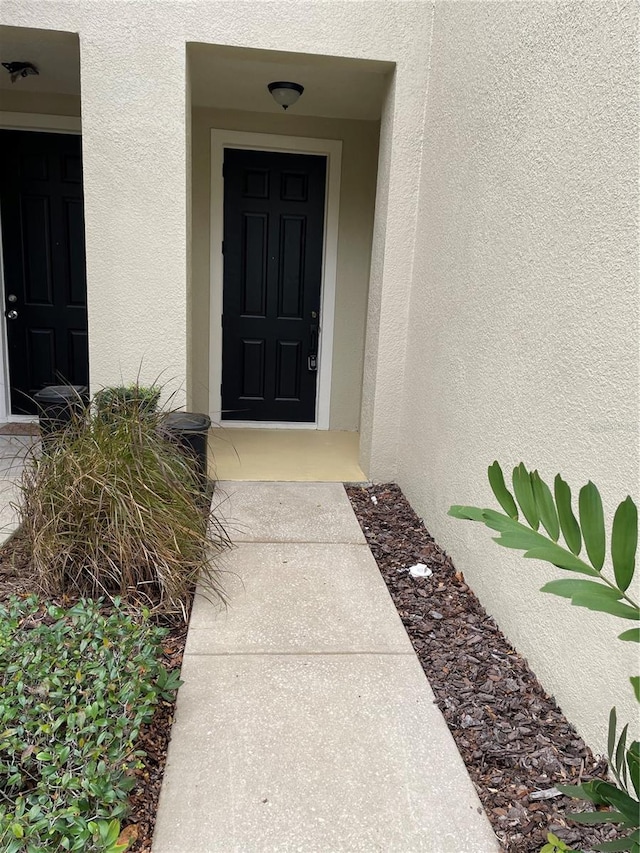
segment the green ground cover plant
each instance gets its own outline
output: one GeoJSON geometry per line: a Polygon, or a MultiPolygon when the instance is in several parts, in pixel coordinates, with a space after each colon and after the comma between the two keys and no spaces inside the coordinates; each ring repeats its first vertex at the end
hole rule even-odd
{"type": "Polygon", "coordinates": [[[42,592],[48,597],[68,593],[87,597],[116,596],[174,620],[186,619],[189,600],[197,580],[213,597],[224,598],[214,559],[230,543],[221,524],[214,515],[203,510],[202,486],[192,462],[160,430],[162,413],[146,409],[143,417],[137,404],[110,409],[108,418],[97,405],[73,416],[68,426],[50,438],[41,457],[35,455],[27,462],[21,484],[21,499],[18,506],[22,530],[42,592]]]}
{"type": "Polygon", "coordinates": [[[81,600],[66,610],[51,604],[42,606],[34,596],[19,601],[16,597],[0,610],[0,848],[7,853],[41,853],[45,851],[85,851],[89,853],[122,853],[126,845],[119,844],[120,821],[126,814],[128,793],[134,784],[134,773],[141,755],[135,745],[140,726],[151,719],[159,698],[171,699],[180,682],[175,672],[169,673],[161,666],[161,642],[168,630],[151,624],[148,612],[141,612],[134,621],[116,599],[106,612],[100,601],[81,600]]]}
{"type": "MultiPolygon", "coordinates": [[[[521,462],[512,472],[513,493],[507,488],[501,467],[496,460],[488,469],[489,484],[503,512],[494,509],[453,505],[448,514],[456,518],[480,522],[500,534],[493,540],[505,547],[524,551],[524,557],[542,560],[570,573],[572,577],[553,580],[543,586],[541,591],[568,598],[573,605],[610,614],[632,622],[640,621],[640,605],[628,594],[634,577],[638,535],[638,515],[635,503],[629,495],[618,505],[611,525],[610,548],[613,577],[603,571],[606,555],[606,533],[602,499],[596,486],[591,481],[581,488],[578,498],[578,519],[573,512],[571,489],[559,474],[555,478],[553,492],[536,471],[529,471],[521,462]]],[[[613,782],[596,780],[577,786],[557,786],[565,795],[588,800],[596,806],[596,811],[575,813],[568,816],[579,823],[590,824],[613,823],[629,833],[623,837],[597,845],[595,849],[604,853],[623,851],[640,852],[640,741],[628,742],[628,724],[618,736],[616,711],[613,707],[609,717],[608,760],[613,782]]],[[[634,627],[621,632],[619,640],[640,643],[640,628],[634,627]]],[[[568,850],[550,834],[545,851],[568,850]]],[[[630,677],[636,699],[640,702],[640,676],[630,677]]]]}

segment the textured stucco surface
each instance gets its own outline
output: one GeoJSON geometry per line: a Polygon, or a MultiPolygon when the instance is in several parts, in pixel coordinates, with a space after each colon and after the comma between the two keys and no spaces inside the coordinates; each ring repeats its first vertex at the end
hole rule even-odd
{"type": "Polygon", "coordinates": [[[179,389],[174,401],[183,402],[186,371],[186,244],[185,47],[178,33],[167,38],[167,21],[161,4],[119,4],[117,15],[112,4],[40,2],[3,3],[4,23],[78,32],[80,39],[86,247],[87,251],[88,307],[91,387],[123,380],[129,381],[139,374],[143,381],[153,380],[159,373],[170,389],[179,389]]]}
{"type": "Polygon", "coordinates": [[[563,573],[495,546],[486,528],[446,518],[450,503],[493,505],[485,467],[496,457],[511,467],[522,459],[550,480],[560,470],[576,490],[590,478],[601,487],[608,517],[628,492],[639,499],[638,198],[637,6],[633,4],[436,3],[407,355],[399,482],[433,534],[448,551],[482,601],[588,740],[602,749],[609,707],[616,703],[621,718],[638,720],[627,678],[637,670],[637,647],[614,639],[625,623],[569,606],[569,602],[537,592],[544,582],[563,573]]]}
{"type": "Polygon", "coordinates": [[[367,301],[375,193],[379,126],[377,122],[324,119],[284,114],[250,113],[202,108],[193,109],[193,300],[190,314],[193,361],[193,405],[200,411],[208,411],[209,361],[210,253],[210,149],[212,128],[313,138],[338,139],[343,142],[340,202],[330,428],[337,430],[357,430],[359,426],[367,301]]]}

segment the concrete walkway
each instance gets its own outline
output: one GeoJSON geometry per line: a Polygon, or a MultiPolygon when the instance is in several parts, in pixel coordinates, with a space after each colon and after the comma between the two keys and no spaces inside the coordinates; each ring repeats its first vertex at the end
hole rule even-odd
{"type": "Polygon", "coordinates": [[[363,536],[341,483],[221,483],[221,490],[229,496],[222,508],[237,547],[226,560],[230,606],[225,612],[198,595],[194,606],[184,659],[180,691],[153,844],[154,853],[335,853],[339,851],[401,853],[494,853],[497,842],[363,536]]]}
{"type": "Polygon", "coordinates": [[[24,466],[25,457],[37,443],[35,439],[27,436],[0,436],[0,546],[15,532],[19,520],[15,508],[20,493],[18,485],[24,466]]]}

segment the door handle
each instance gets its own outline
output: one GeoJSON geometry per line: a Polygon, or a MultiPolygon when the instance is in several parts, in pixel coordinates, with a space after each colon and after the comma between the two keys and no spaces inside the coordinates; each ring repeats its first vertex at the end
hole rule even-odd
{"type": "Polygon", "coordinates": [[[6,312],[6,318],[10,320],[14,320],[18,318],[18,313],[15,309],[11,309],[6,312]]]}
{"type": "Polygon", "coordinates": [[[317,361],[318,339],[318,325],[313,323],[310,327],[310,340],[308,360],[308,370],[313,372],[317,371],[317,361]]]}

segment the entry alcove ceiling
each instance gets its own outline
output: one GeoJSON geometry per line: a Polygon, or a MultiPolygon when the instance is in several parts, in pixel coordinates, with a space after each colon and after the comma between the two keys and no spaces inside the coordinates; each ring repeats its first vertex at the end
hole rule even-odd
{"type": "MultiPolygon", "coordinates": [[[[291,110],[291,114],[377,121],[380,117],[388,81],[394,67],[393,63],[313,54],[302,54],[196,43],[188,43],[187,52],[190,66],[191,100],[193,106],[275,113],[283,112],[267,91],[267,83],[276,80],[291,80],[305,86],[304,94],[291,110]]],[[[0,30],[0,61],[31,61],[39,69],[40,75],[19,79],[20,92],[46,92],[80,96],[80,56],[78,36],[74,33],[3,26],[0,30]]],[[[17,90],[7,73],[3,71],[0,77],[0,89],[17,90]]]]}
{"type": "Polygon", "coordinates": [[[80,96],[80,56],[78,35],[74,33],[49,30],[2,26],[0,30],[0,62],[24,61],[31,62],[39,70],[39,75],[30,75],[13,84],[5,68],[0,69],[0,89],[5,89],[15,92],[44,92],[80,96]]]}
{"type": "Polygon", "coordinates": [[[266,89],[270,81],[287,80],[301,84],[306,91],[292,109],[290,114],[375,121],[379,120],[389,78],[394,67],[393,63],[309,54],[301,54],[194,43],[189,43],[188,48],[190,67],[191,97],[193,106],[272,113],[284,113],[266,89]]]}

